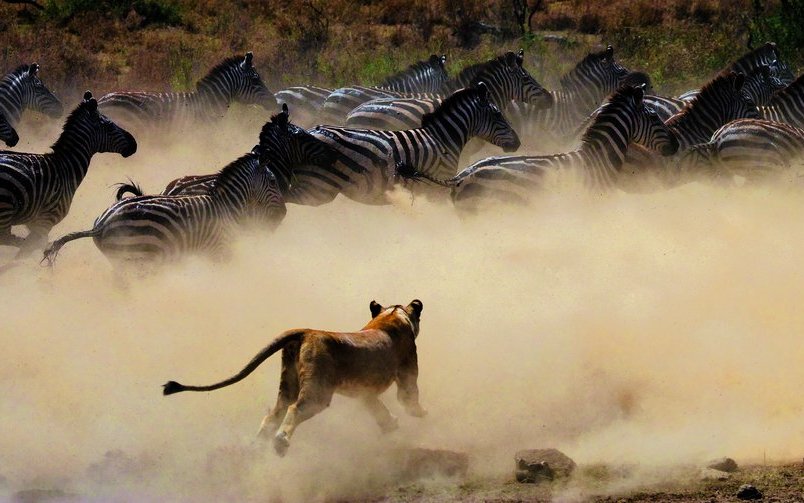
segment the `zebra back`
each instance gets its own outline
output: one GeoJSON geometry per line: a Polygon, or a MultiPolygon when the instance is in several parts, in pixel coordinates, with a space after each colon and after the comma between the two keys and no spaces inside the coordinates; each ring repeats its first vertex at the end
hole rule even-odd
{"type": "Polygon", "coordinates": [[[23,110],[30,109],[44,114],[52,118],[59,118],[63,113],[63,105],[49,89],[43,84],[38,75],[40,65],[33,63],[29,65],[22,65],[0,79],[0,115],[4,116],[9,123],[13,125],[19,122],[23,110]]]}
{"type": "Polygon", "coordinates": [[[769,101],[766,107],[761,107],[760,111],[763,118],[779,122],[784,122],[797,127],[804,127],[804,73],[784,89],[776,93],[769,101]]]}
{"type": "Polygon", "coordinates": [[[404,70],[388,77],[376,87],[387,90],[404,93],[411,93],[424,92],[431,93],[438,92],[449,79],[445,66],[446,60],[446,55],[438,56],[433,53],[427,60],[416,62],[404,70]]]}

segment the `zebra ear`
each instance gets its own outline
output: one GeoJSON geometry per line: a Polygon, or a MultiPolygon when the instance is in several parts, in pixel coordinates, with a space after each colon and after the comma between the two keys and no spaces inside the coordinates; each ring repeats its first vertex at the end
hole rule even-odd
{"type": "Polygon", "coordinates": [[[645,91],[645,84],[640,84],[642,85],[636,86],[634,88],[634,101],[637,106],[639,106],[642,102],[644,97],[645,91]]]}
{"type": "Polygon", "coordinates": [[[282,113],[286,115],[289,115],[289,111],[288,107],[286,103],[283,103],[282,106],[282,113]]]}
{"type": "Polygon", "coordinates": [[[93,97],[91,91],[88,90],[84,92],[83,99],[85,102],[91,100],[93,97]]]}
{"type": "Polygon", "coordinates": [[[510,67],[520,66],[518,64],[518,59],[517,55],[512,52],[507,52],[505,56],[505,60],[507,65],[510,67]]]}
{"type": "Polygon", "coordinates": [[[40,68],[38,64],[34,62],[29,66],[29,70],[28,72],[30,76],[35,76],[38,74],[39,68],[40,68]]]}
{"type": "Polygon", "coordinates": [[[373,300],[372,300],[370,304],[370,310],[372,317],[373,318],[374,318],[379,314],[382,312],[383,308],[380,304],[373,300]]]}
{"type": "Polygon", "coordinates": [[[740,73],[734,73],[733,71],[732,76],[733,81],[732,83],[734,92],[739,92],[742,88],[744,84],[745,80],[744,74],[740,73]]]}
{"type": "Polygon", "coordinates": [[[612,45],[608,45],[606,51],[606,55],[605,53],[606,58],[610,60],[612,59],[614,54],[614,50],[612,45]]]}
{"type": "Polygon", "coordinates": [[[252,67],[253,61],[253,53],[249,51],[245,55],[244,62],[240,65],[245,69],[249,69],[252,67]]]}
{"type": "Polygon", "coordinates": [[[476,88],[479,91],[481,98],[486,99],[488,95],[488,88],[485,83],[481,81],[477,83],[476,88]]]}
{"type": "Polygon", "coordinates": [[[446,64],[447,58],[446,54],[443,54],[440,58],[440,62],[441,66],[444,66],[446,64]]]}
{"type": "Polygon", "coordinates": [[[522,48],[521,47],[517,55],[517,62],[519,66],[522,66],[524,61],[524,49],[522,48]]]}

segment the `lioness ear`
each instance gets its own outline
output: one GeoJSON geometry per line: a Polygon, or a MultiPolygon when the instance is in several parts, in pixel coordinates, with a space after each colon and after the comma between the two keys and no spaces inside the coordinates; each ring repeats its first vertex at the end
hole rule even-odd
{"type": "Polygon", "coordinates": [[[373,318],[377,316],[382,312],[383,308],[380,304],[373,300],[372,300],[370,304],[370,309],[372,317],[373,318]]]}
{"type": "Polygon", "coordinates": [[[418,316],[420,315],[423,309],[423,304],[420,300],[416,299],[415,299],[410,303],[409,307],[412,308],[413,312],[418,316]]]}

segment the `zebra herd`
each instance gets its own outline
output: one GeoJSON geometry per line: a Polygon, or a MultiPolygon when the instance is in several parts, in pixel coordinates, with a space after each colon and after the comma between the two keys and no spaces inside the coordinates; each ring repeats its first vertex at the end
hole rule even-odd
{"type": "MultiPolygon", "coordinates": [[[[524,67],[524,51],[507,53],[464,69],[451,78],[446,69],[446,56],[433,55],[386,79],[376,87],[355,86],[332,89],[316,86],[296,86],[272,94],[256,70],[252,53],[223,60],[198,82],[193,93],[113,92],[96,100],[89,91],[68,118],[50,154],[31,154],[0,150],[0,245],[17,246],[19,258],[45,246],[50,229],[64,218],[95,153],[115,152],[127,158],[138,150],[130,128],[148,146],[148,133],[219,120],[235,102],[277,111],[263,127],[256,146],[214,174],[189,175],[172,181],[160,194],[146,195],[135,183],[121,184],[116,202],[98,217],[91,229],[57,238],[45,251],[45,260],[51,264],[65,243],[88,236],[114,264],[172,260],[193,252],[225,257],[236,229],[248,225],[273,230],[287,213],[286,203],[321,206],[341,195],[363,204],[389,204],[388,192],[399,182],[435,198],[449,198],[461,213],[477,213],[496,203],[527,204],[545,190],[572,184],[596,193],[622,188],[627,174],[657,171],[668,188],[697,178],[758,180],[796,168],[804,152],[804,85],[780,59],[776,46],[770,42],[741,57],[700,88],[675,98],[653,94],[648,74],[627,69],[616,60],[612,46],[588,55],[559,80],[560,88],[548,92],[524,67]],[[465,167],[463,159],[476,153],[486,142],[508,154],[525,149],[527,154],[488,157],[465,167]],[[23,224],[30,231],[24,239],[13,234],[10,227],[23,224]],[[305,128],[290,122],[290,110],[301,120],[305,128]]],[[[40,81],[38,64],[21,66],[0,80],[0,139],[12,148],[20,139],[14,128],[25,109],[32,109],[54,118],[63,115],[62,103],[40,81]]]]}

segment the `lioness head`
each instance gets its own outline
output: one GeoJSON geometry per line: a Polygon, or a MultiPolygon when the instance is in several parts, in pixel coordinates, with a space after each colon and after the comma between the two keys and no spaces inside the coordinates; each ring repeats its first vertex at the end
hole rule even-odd
{"type": "Polygon", "coordinates": [[[389,322],[394,318],[410,326],[412,330],[414,338],[419,334],[419,328],[420,316],[423,309],[423,304],[419,299],[415,299],[406,306],[396,305],[384,307],[372,299],[370,305],[370,311],[372,316],[372,320],[385,319],[389,322]]]}

